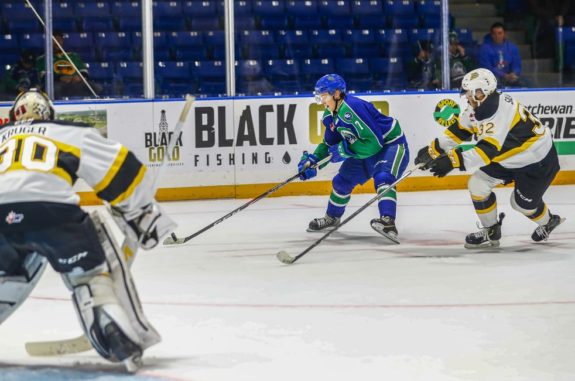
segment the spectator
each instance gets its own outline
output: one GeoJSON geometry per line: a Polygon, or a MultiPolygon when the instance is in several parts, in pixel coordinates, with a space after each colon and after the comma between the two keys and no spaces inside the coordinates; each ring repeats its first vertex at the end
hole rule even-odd
{"type": "Polygon", "coordinates": [[[417,42],[418,48],[417,54],[410,63],[408,69],[409,80],[412,87],[420,89],[436,89],[441,86],[440,75],[440,68],[437,61],[434,58],[432,41],[422,40],[417,42]]]}
{"type": "MultiPolygon", "coordinates": [[[[86,79],[94,91],[97,93],[101,90],[100,86],[88,80],[88,73],[87,66],[77,53],[66,51],[69,60],[60,47],[64,48],[64,33],[55,31],[53,35],[58,44],[53,43],[54,92],[55,98],[74,97],[87,97],[94,96],[74,67],[75,66],[82,76],[86,79]]],[[[42,78],[45,76],[45,69],[46,63],[45,56],[43,55],[37,59],[37,66],[42,78]]]]}
{"type": "Polygon", "coordinates": [[[557,28],[565,25],[565,19],[569,12],[571,4],[571,0],[529,0],[530,11],[535,17],[534,33],[533,40],[533,54],[534,58],[556,58],[557,46],[556,34],[557,28]]]}
{"type": "Polygon", "coordinates": [[[517,46],[506,39],[505,32],[505,27],[501,22],[496,22],[491,26],[490,33],[486,35],[479,51],[479,66],[487,69],[494,73],[499,83],[506,87],[522,87],[527,86],[525,79],[521,77],[521,59],[517,46]]]}
{"type": "Polygon", "coordinates": [[[35,67],[36,59],[35,55],[32,51],[26,50],[22,50],[19,61],[14,65],[5,73],[3,81],[4,83],[4,92],[7,96],[14,97],[20,93],[28,90],[31,88],[39,88],[40,86],[38,69],[35,67]]]}
{"type": "Polygon", "coordinates": [[[449,46],[450,80],[450,89],[457,89],[461,87],[462,80],[466,73],[474,68],[474,63],[470,56],[467,55],[464,47],[459,42],[458,36],[457,32],[453,31],[449,33],[449,46]]]}

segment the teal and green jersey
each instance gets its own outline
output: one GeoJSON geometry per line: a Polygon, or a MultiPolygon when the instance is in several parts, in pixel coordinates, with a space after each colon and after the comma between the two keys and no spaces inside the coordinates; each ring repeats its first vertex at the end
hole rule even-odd
{"type": "Polygon", "coordinates": [[[330,146],[341,144],[345,140],[347,149],[354,158],[363,159],[373,156],[382,150],[385,145],[405,143],[405,137],[398,121],[379,112],[371,103],[350,95],[346,95],[335,116],[327,108],[322,117],[322,121],[325,126],[324,141],[316,149],[314,154],[320,158],[327,157],[330,146]]]}

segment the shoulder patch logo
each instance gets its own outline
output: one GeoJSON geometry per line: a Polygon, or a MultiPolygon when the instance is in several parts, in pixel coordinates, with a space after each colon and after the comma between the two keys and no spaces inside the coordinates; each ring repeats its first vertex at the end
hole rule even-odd
{"type": "Polygon", "coordinates": [[[459,115],[461,111],[458,103],[451,99],[443,99],[437,103],[433,115],[435,121],[439,124],[444,127],[448,127],[456,123],[458,120],[459,115]]]}
{"type": "Polygon", "coordinates": [[[344,115],[344,119],[347,120],[351,120],[352,116],[350,112],[346,112],[344,115]]]}

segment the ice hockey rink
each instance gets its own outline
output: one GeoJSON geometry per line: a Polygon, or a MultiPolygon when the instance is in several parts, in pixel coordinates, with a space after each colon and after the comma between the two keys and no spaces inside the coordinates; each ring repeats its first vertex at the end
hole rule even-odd
{"type": "MultiPolygon", "coordinates": [[[[0,380],[101,380],[276,381],[313,380],[345,381],[356,380],[572,381],[575,376],[575,200],[575,186],[553,186],[545,197],[553,212],[567,218],[546,243],[534,244],[529,237],[536,226],[509,206],[510,188],[496,189],[500,211],[506,212],[500,250],[470,251],[463,248],[464,235],[477,230],[474,212],[466,191],[400,192],[397,221],[402,244],[386,245],[368,223],[378,212],[374,204],[292,265],[281,264],[274,255],[282,249],[296,256],[323,235],[304,232],[309,220],[323,215],[328,196],[284,197],[265,198],[181,246],[160,246],[152,252],[141,252],[132,269],[147,316],[163,336],[163,342],[146,352],[144,369],[133,375],[123,373],[123,366],[107,363],[93,351],[75,355],[41,358],[28,357],[23,344],[28,341],[70,338],[81,333],[67,290],[53,270],[48,270],[28,301],[0,327],[0,380]]],[[[179,223],[178,235],[189,235],[241,205],[248,200],[213,200],[164,203],[165,207],[179,223]]],[[[374,195],[353,195],[347,217],[374,195]]]]}

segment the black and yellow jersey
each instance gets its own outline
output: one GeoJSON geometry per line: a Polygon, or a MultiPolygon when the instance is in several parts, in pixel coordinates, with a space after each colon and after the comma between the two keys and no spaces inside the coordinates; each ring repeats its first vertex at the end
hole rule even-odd
{"type": "Polygon", "coordinates": [[[146,173],[146,167],[122,144],[102,137],[96,129],[86,125],[57,121],[27,121],[0,127],[0,204],[28,202],[52,202],[78,205],[80,198],[72,187],[80,177],[92,187],[98,197],[112,204],[130,210],[150,202],[153,197],[151,193],[151,182],[146,173]]]}
{"type": "Polygon", "coordinates": [[[547,155],[553,144],[551,131],[546,127],[522,105],[510,95],[496,92],[491,95],[475,110],[469,107],[460,115],[459,122],[446,129],[444,135],[439,138],[441,148],[449,149],[475,138],[476,143],[474,148],[463,152],[463,157],[465,168],[480,167],[495,162],[508,169],[517,169],[540,161],[547,155]]]}

